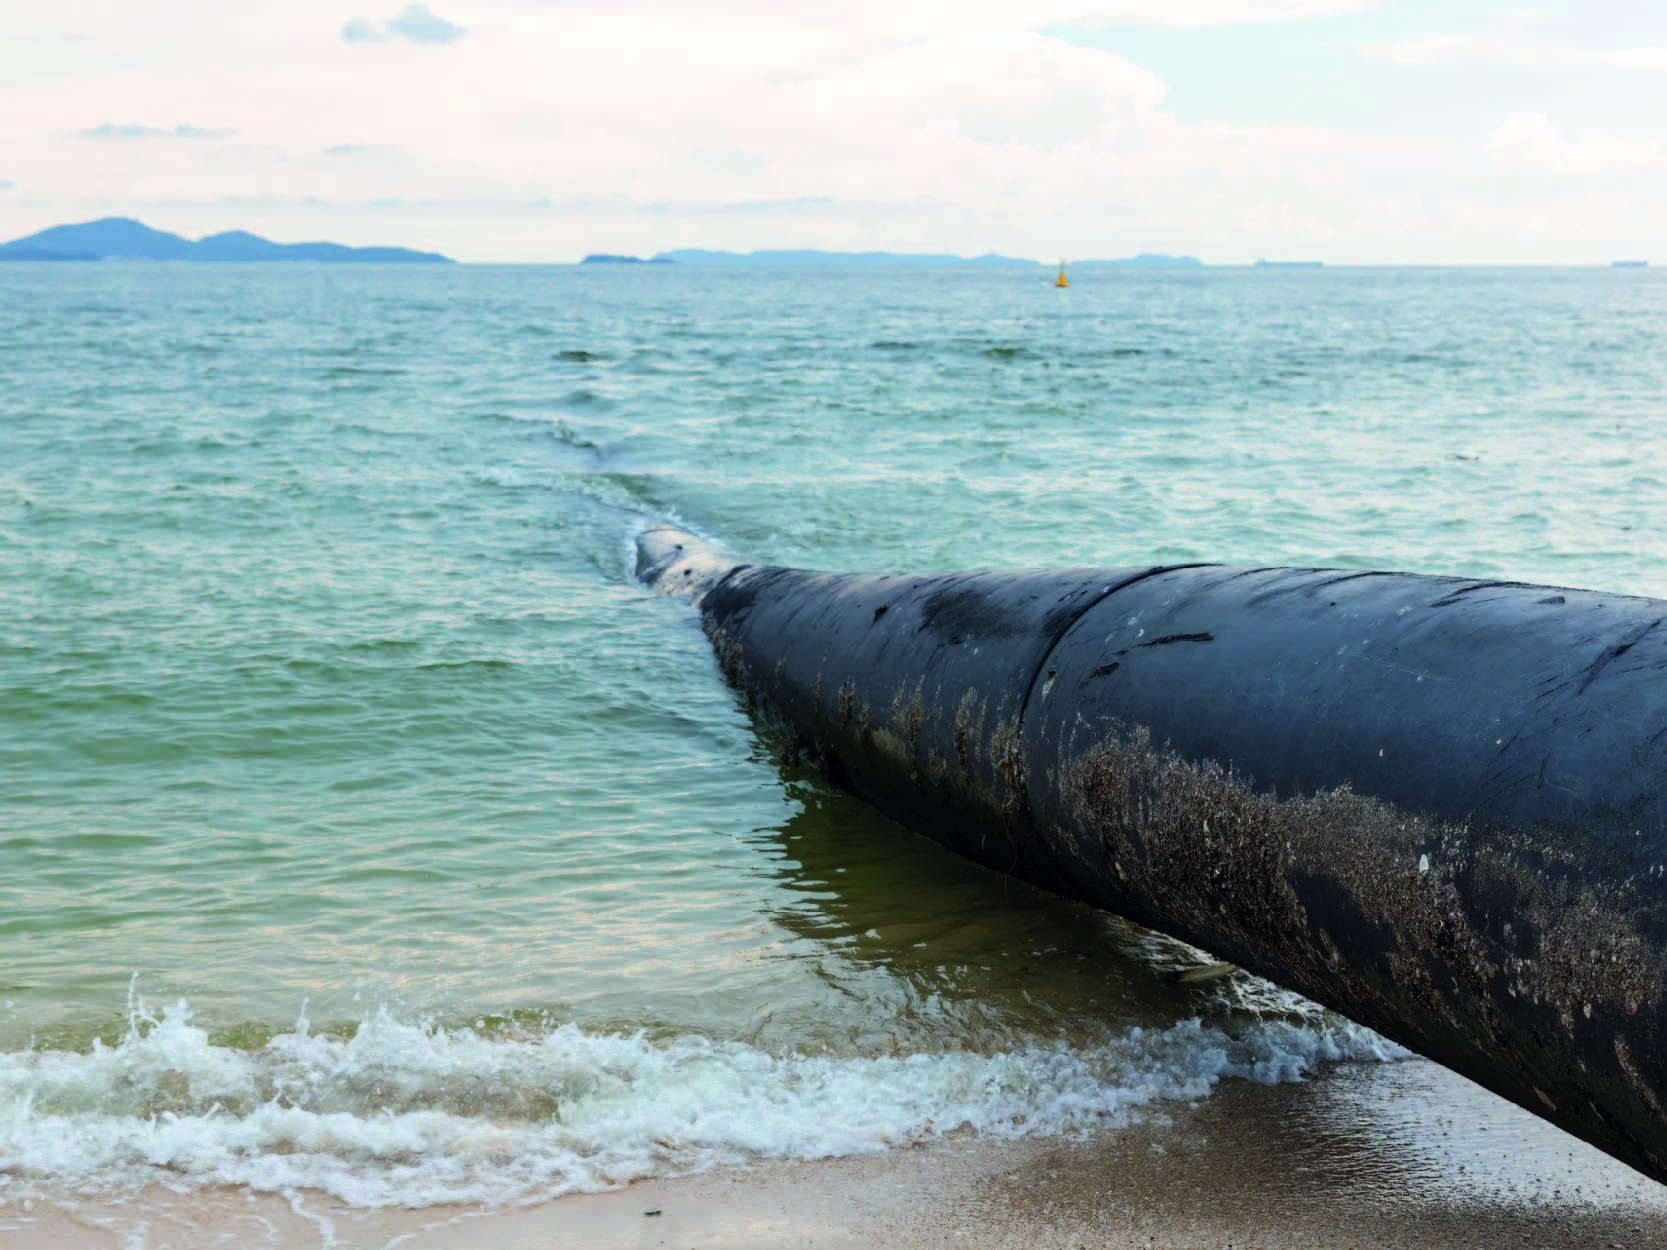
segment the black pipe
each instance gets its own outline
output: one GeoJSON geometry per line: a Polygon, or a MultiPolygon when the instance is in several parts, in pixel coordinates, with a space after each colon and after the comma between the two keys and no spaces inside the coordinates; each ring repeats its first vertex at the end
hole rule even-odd
{"type": "Polygon", "coordinates": [[[646,583],[696,602],[726,677],[836,784],[966,856],[1187,941],[1323,1004],[1460,1073],[1660,1181],[1667,1172],[1667,601],[1536,586],[1394,573],[1199,565],[933,576],[844,575],[742,565],[682,531],[657,529],[639,538],[639,574],[646,583]]]}

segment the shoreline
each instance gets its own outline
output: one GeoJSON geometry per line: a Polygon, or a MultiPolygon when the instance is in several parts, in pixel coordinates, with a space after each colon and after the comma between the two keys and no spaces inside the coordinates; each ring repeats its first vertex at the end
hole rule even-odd
{"type": "Polygon", "coordinates": [[[878,1154],[809,1162],[769,1162],[509,1208],[449,1207],[355,1209],[323,1192],[276,1194],[224,1188],[178,1192],[158,1184],[128,1196],[79,1196],[69,1186],[0,1204],[0,1232],[12,1250],[65,1246],[158,1250],[217,1245],[281,1249],[522,1250],[763,1250],[790,1245],[832,1250],[1017,1250],[1038,1247],[1141,1249],[1232,1246],[1237,1250],[1363,1250],[1372,1247],[1571,1250],[1599,1246],[1638,1250],[1667,1243],[1667,1190],[1424,1060],[1384,1065],[1347,1065],[1309,1081],[1272,1087],[1227,1081],[1209,1097],[1082,1140],[998,1140],[963,1134],[878,1154]]]}

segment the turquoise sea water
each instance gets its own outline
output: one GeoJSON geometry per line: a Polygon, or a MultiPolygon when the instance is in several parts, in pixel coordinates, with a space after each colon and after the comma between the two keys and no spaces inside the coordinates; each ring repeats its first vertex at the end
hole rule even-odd
{"type": "Polygon", "coordinates": [[[634,534],[671,519],[761,561],[840,569],[928,570],[1220,560],[1489,575],[1667,597],[1667,281],[1651,271],[1219,271],[1085,275],[1060,292],[1042,275],[1010,272],[12,265],[0,274],[0,1197],[39,1182],[114,1188],[155,1179],[324,1188],[353,1203],[528,1198],[742,1159],[883,1149],[963,1126],[994,1134],[1077,1132],[1208,1090],[1221,1078],[1318,1079],[1331,1061],[1399,1062],[1394,1047],[1247,978],[1174,988],[1160,975],[1195,954],[954,860],[800,773],[786,770],[720,678],[689,607],[647,594],[631,579],[634,534]]]}

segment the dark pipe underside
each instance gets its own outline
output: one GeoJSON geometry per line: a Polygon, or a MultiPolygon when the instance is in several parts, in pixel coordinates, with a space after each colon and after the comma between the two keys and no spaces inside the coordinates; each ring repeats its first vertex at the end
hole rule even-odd
{"type": "Polygon", "coordinates": [[[1667,1181],[1667,1015],[1663,995],[1667,932],[1667,602],[1565,589],[1407,574],[1205,565],[931,576],[842,575],[743,565],[679,530],[651,530],[639,539],[639,576],[698,605],[726,678],[834,781],[908,826],[971,858],[1190,942],[1327,1006],[1466,1076],[1658,1180],[1667,1181]]]}

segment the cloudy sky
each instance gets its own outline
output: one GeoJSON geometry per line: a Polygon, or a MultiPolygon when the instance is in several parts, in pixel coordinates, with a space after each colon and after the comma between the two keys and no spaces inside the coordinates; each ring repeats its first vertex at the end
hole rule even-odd
{"type": "Polygon", "coordinates": [[[681,246],[870,248],[1084,258],[1165,250],[1223,263],[1320,257],[1331,263],[1595,263],[1667,253],[1667,8],[1650,0],[1543,0],[1528,7],[1467,0],[837,0],[248,0],[69,0],[16,2],[0,18],[0,240],[62,222],[125,214],[192,237],[237,227],[279,239],[401,244],[478,261],[569,261],[596,250],[645,254],[681,246]]]}

